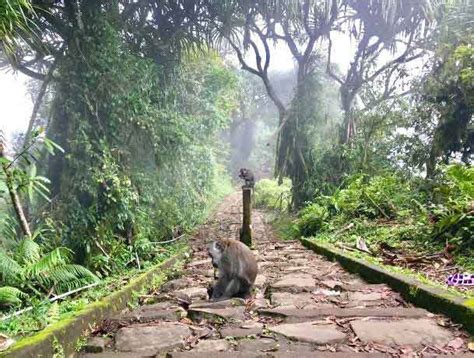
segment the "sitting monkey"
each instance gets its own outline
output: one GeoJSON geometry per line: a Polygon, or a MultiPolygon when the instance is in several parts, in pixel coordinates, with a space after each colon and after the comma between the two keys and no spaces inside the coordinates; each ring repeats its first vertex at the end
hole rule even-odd
{"type": "Polygon", "coordinates": [[[239,178],[243,179],[245,182],[245,187],[249,187],[253,188],[255,183],[255,180],[253,172],[250,170],[245,168],[241,168],[239,174],[239,178]]]}
{"type": "Polygon", "coordinates": [[[217,283],[211,288],[208,291],[211,300],[218,301],[228,299],[235,297],[245,298],[248,296],[257,276],[258,266],[255,257],[252,252],[246,245],[239,241],[232,239],[220,239],[222,240],[212,242],[208,247],[208,253],[212,260],[213,267],[218,269],[218,276],[217,283]]]}

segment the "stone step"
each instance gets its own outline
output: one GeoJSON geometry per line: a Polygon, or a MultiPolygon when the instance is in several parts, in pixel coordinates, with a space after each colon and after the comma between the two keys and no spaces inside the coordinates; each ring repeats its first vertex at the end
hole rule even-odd
{"type": "Polygon", "coordinates": [[[452,334],[446,329],[439,326],[434,320],[424,319],[405,319],[393,321],[389,320],[379,321],[381,320],[364,320],[351,321],[351,328],[363,343],[367,343],[371,342],[386,345],[396,345],[400,346],[409,345],[413,347],[421,347],[424,345],[443,346],[453,339],[452,334]]]}
{"type": "Polygon", "coordinates": [[[346,308],[310,308],[300,309],[292,307],[278,307],[271,309],[261,309],[257,311],[261,315],[279,317],[283,318],[287,321],[293,322],[315,320],[314,319],[323,317],[332,316],[343,318],[356,317],[370,317],[403,318],[423,318],[428,317],[429,312],[423,309],[415,308],[346,308]]]}
{"type": "MultiPolygon", "coordinates": [[[[387,354],[377,353],[362,353],[330,352],[322,352],[318,351],[310,352],[276,352],[256,353],[232,351],[234,352],[220,352],[216,353],[216,357],[223,358],[274,358],[328,358],[372,358],[391,357],[387,354]]],[[[210,352],[197,352],[189,351],[187,352],[171,352],[166,355],[167,358],[210,358],[210,352]]]]}
{"type": "Polygon", "coordinates": [[[278,334],[292,340],[320,345],[339,343],[345,341],[346,335],[337,329],[337,325],[327,324],[323,324],[315,322],[303,322],[305,323],[283,324],[267,328],[272,332],[278,334]]]}
{"type": "Polygon", "coordinates": [[[121,352],[129,352],[132,357],[136,353],[156,354],[160,352],[165,352],[182,346],[185,339],[192,335],[192,331],[189,327],[179,324],[164,322],[158,325],[148,326],[133,326],[121,328],[117,333],[115,337],[115,348],[121,352]]]}
{"type": "Polygon", "coordinates": [[[199,322],[205,319],[209,320],[215,323],[218,323],[228,321],[243,321],[245,318],[244,314],[245,312],[245,306],[234,306],[236,307],[216,308],[188,308],[188,317],[194,321],[199,322]]]}

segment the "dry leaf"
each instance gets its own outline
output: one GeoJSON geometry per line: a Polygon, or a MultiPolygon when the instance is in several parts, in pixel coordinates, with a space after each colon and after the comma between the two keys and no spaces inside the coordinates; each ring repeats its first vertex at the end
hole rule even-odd
{"type": "Polygon", "coordinates": [[[474,340],[470,341],[468,344],[468,348],[469,350],[474,352],[474,340]]]}
{"type": "Polygon", "coordinates": [[[462,338],[458,337],[450,341],[447,345],[447,347],[457,350],[458,350],[464,346],[464,342],[462,338]]]}

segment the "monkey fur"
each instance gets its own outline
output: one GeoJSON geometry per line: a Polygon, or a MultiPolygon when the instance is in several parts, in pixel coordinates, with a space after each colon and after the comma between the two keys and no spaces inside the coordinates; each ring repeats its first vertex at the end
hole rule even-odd
{"type": "Polygon", "coordinates": [[[232,239],[220,239],[222,240],[212,242],[208,247],[208,253],[211,258],[213,267],[218,269],[218,278],[216,284],[208,289],[208,293],[212,301],[219,301],[229,299],[233,297],[245,298],[248,296],[257,276],[258,267],[256,259],[253,253],[246,245],[239,241],[232,239]]]}
{"type": "Polygon", "coordinates": [[[253,188],[255,183],[255,180],[253,172],[250,170],[245,168],[241,168],[239,172],[239,178],[243,179],[245,182],[245,187],[249,187],[253,188]]]}

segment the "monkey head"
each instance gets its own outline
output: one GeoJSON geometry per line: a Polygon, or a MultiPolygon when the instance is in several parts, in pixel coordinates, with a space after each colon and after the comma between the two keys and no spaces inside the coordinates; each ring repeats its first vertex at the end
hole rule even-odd
{"type": "Polygon", "coordinates": [[[217,269],[222,259],[222,255],[224,250],[221,243],[217,241],[214,241],[208,245],[208,253],[211,258],[213,267],[217,269]]]}

